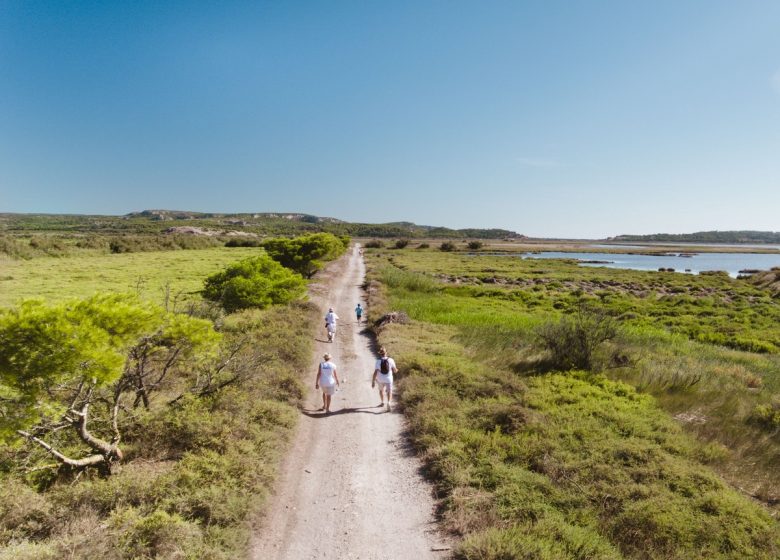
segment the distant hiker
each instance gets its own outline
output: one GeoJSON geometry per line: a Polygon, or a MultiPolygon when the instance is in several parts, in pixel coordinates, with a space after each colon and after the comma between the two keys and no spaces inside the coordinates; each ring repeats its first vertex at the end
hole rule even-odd
{"type": "Polygon", "coordinates": [[[329,308],[329,310],[325,317],[325,324],[328,336],[328,341],[332,342],[335,337],[336,331],[336,325],[339,318],[337,314],[333,310],[333,308],[329,308]]]}
{"type": "Polygon", "coordinates": [[[356,309],[355,307],[355,312],[358,324],[359,322],[360,324],[363,312],[363,308],[362,308],[360,303],[358,303],[356,309]]]}
{"type": "Polygon", "coordinates": [[[398,372],[395,361],[391,358],[387,356],[387,350],[382,346],[379,351],[380,358],[376,360],[374,373],[372,379],[372,389],[378,383],[381,402],[379,406],[384,406],[385,402],[385,393],[387,396],[386,410],[389,411],[391,406],[393,379],[393,374],[398,372]]]}
{"type": "Polygon", "coordinates": [[[319,410],[323,410],[326,414],[330,412],[331,400],[332,396],[340,385],[337,373],[336,364],[330,361],[332,356],[326,352],[323,357],[324,361],[320,363],[317,374],[315,384],[315,389],[322,389],[323,407],[319,410]]]}

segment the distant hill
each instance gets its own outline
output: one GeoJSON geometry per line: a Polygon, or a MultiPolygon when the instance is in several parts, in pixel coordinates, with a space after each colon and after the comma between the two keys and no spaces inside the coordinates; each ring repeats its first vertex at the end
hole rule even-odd
{"type": "Polygon", "coordinates": [[[642,242],[653,242],[722,243],[737,244],[741,243],[760,244],[764,243],[771,244],[780,244],[780,232],[744,231],[707,231],[685,234],[670,234],[662,233],[647,235],[621,235],[607,239],[611,241],[642,242]]]}
{"type": "Polygon", "coordinates": [[[323,217],[300,213],[263,212],[259,213],[213,213],[158,209],[149,209],[119,216],[0,213],[0,232],[14,233],[51,232],[66,232],[81,233],[98,232],[106,234],[127,233],[145,234],[164,233],[173,226],[184,225],[216,231],[244,232],[256,235],[291,235],[322,231],[355,237],[462,238],[502,239],[525,237],[512,231],[500,229],[455,229],[433,226],[423,226],[408,222],[400,222],[379,224],[353,223],[330,217],[323,217]]]}

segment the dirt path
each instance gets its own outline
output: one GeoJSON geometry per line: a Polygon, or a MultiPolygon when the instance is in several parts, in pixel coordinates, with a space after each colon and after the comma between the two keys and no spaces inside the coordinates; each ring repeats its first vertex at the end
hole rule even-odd
{"type": "MultiPolygon", "coordinates": [[[[356,249],[331,266],[312,290],[312,300],[321,308],[323,318],[330,305],[340,317],[336,341],[328,344],[324,329],[318,330],[315,354],[308,379],[310,391],[293,448],[283,465],[277,492],[255,537],[252,556],[253,560],[305,560],[312,559],[409,560],[444,559],[448,555],[434,524],[431,488],[419,475],[419,463],[404,445],[402,415],[380,409],[378,393],[369,386],[375,361],[370,339],[355,322],[354,308],[357,302],[364,301],[361,286],[366,271],[363,260],[356,249]],[[332,353],[340,378],[347,380],[334,396],[331,416],[315,411],[321,404],[320,393],[313,389],[317,365],[325,352],[332,353]]],[[[399,368],[403,368],[403,358],[398,358],[399,368]]]]}

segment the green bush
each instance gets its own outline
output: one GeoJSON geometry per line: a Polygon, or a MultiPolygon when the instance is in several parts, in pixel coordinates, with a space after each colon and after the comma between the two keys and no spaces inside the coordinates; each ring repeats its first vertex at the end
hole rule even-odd
{"type": "Polygon", "coordinates": [[[304,296],[306,283],[300,275],[284,267],[266,255],[259,256],[242,260],[207,278],[204,285],[203,296],[208,300],[219,302],[228,313],[250,307],[264,308],[274,304],[284,304],[304,296]]]}
{"type": "Polygon", "coordinates": [[[397,249],[402,249],[406,247],[409,243],[409,239],[399,239],[395,242],[394,247],[397,249]]]}
{"type": "Polygon", "coordinates": [[[119,547],[127,558],[177,558],[194,557],[202,543],[202,534],[199,527],[175,514],[171,515],[164,511],[156,510],[146,516],[134,508],[118,512],[112,516],[111,523],[113,529],[119,533],[119,547]]]}
{"type": "Polygon", "coordinates": [[[767,431],[780,431],[780,397],[775,397],[771,403],[756,405],[749,417],[749,421],[760,426],[767,431]]]}
{"type": "Polygon", "coordinates": [[[376,249],[385,247],[384,246],[384,244],[381,240],[377,239],[373,239],[373,240],[366,242],[364,246],[366,248],[376,248],[376,249]]]}
{"type": "Polygon", "coordinates": [[[472,241],[467,244],[468,249],[473,250],[478,250],[482,248],[483,247],[483,243],[479,241],[472,241]]]}

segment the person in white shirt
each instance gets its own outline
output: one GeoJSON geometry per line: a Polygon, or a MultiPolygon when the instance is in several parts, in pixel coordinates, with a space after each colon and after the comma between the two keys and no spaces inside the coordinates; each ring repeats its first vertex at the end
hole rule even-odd
{"type": "Polygon", "coordinates": [[[331,361],[331,355],[327,352],[323,357],[324,361],[320,363],[317,374],[315,384],[315,389],[322,389],[323,406],[321,408],[327,415],[330,411],[331,401],[332,395],[336,392],[336,388],[341,385],[338,378],[336,365],[331,361]]]}
{"type": "Polygon", "coordinates": [[[339,318],[337,314],[333,310],[333,308],[329,308],[329,310],[325,317],[325,324],[328,336],[328,341],[332,342],[335,337],[336,331],[336,325],[339,318]]]}
{"type": "Polygon", "coordinates": [[[386,349],[382,346],[379,351],[380,358],[376,360],[374,373],[372,379],[372,389],[378,384],[380,397],[381,401],[380,406],[385,406],[385,393],[387,397],[386,410],[389,411],[391,406],[393,379],[393,375],[399,371],[393,358],[388,357],[386,349]]]}

